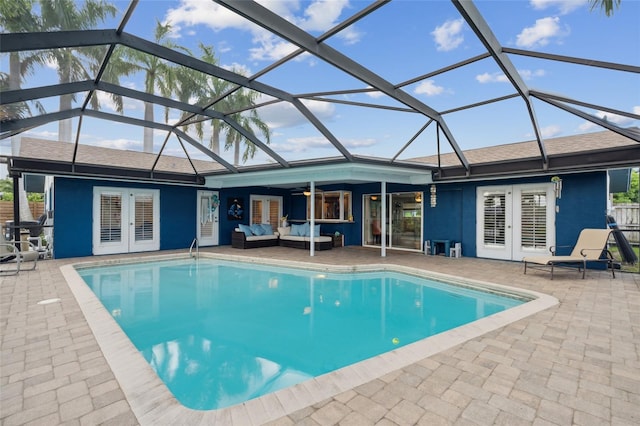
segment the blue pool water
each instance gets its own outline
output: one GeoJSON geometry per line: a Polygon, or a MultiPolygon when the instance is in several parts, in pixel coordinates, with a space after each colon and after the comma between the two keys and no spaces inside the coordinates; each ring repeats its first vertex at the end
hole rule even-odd
{"type": "Polygon", "coordinates": [[[391,272],[336,274],[203,259],[196,261],[190,259],[77,269],[79,273],[176,398],[187,407],[200,410],[224,408],[286,387],[521,304],[527,301],[391,272]]]}

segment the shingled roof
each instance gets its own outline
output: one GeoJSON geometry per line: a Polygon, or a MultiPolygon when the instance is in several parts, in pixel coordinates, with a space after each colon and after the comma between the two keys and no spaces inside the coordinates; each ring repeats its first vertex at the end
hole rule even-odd
{"type": "MultiPolygon", "coordinates": [[[[18,158],[38,163],[43,162],[60,164],[59,174],[66,174],[73,169],[75,171],[96,169],[96,176],[102,168],[120,170],[123,177],[132,177],[173,176],[176,181],[182,176],[205,176],[224,172],[225,168],[215,162],[167,155],[156,154],[86,145],[78,145],[76,151],[76,144],[28,137],[22,137],[18,158]]],[[[614,167],[618,165],[626,165],[640,158],[640,144],[628,138],[609,131],[604,131],[586,134],[554,138],[545,140],[551,165],[561,166],[565,170],[591,168],[614,167]],[[605,166],[600,162],[604,154],[610,160],[605,166]],[[597,163],[593,164],[594,154],[599,154],[597,163]]],[[[480,173],[483,169],[490,170],[493,176],[513,172],[514,167],[518,167],[521,172],[541,172],[538,166],[539,156],[538,146],[535,140],[468,150],[463,152],[476,173],[480,173]],[[523,165],[529,163],[534,165],[530,170],[526,170],[523,165]]],[[[455,153],[446,153],[439,156],[435,155],[412,158],[409,162],[431,168],[435,165],[438,170],[433,180],[459,179],[463,169],[455,153]]],[[[640,132],[640,129],[634,128],[629,131],[640,132]]],[[[551,168],[548,172],[562,170],[551,168]]]]}

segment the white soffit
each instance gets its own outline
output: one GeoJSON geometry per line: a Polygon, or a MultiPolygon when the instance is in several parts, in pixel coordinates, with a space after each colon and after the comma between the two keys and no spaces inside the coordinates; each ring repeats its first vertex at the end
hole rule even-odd
{"type": "Polygon", "coordinates": [[[422,185],[433,183],[431,170],[420,170],[413,168],[405,168],[392,166],[345,163],[322,166],[314,166],[295,168],[249,172],[220,176],[210,176],[205,178],[205,186],[209,188],[231,188],[255,186],[286,187],[297,186],[302,183],[313,182],[325,184],[340,183],[353,183],[380,182],[422,185]]]}

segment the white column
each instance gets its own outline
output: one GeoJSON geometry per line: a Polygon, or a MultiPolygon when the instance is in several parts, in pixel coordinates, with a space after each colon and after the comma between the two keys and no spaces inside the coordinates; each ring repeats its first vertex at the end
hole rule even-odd
{"type": "Polygon", "coordinates": [[[381,184],[381,257],[386,257],[386,246],[387,224],[387,215],[386,200],[387,196],[386,191],[386,182],[382,181],[381,184]]]}
{"type": "Polygon", "coordinates": [[[315,182],[311,180],[310,185],[310,193],[311,191],[310,198],[311,196],[310,203],[310,256],[314,257],[315,253],[315,237],[314,233],[315,223],[315,182]]]}

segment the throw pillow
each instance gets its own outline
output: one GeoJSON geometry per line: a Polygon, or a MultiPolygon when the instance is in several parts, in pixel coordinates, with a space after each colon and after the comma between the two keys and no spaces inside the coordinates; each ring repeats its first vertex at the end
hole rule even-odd
{"type": "Polygon", "coordinates": [[[239,224],[238,227],[245,235],[247,237],[249,237],[253,235],[253,234],[250,227],[246,225],[242,224],[239,224]]]}
{"type": "Polygon", "coordinates": [[[301,236],[309,237],[310,235],[310,226],[308,222],[304,223],[306,224],[301,225],[302,227],[301,236]]]}
{"type": "Polygon", "coordinates": [[[292,224],[291,226],[291,230],[290,235],[295,236],[304,236],[304,225],[292,224]]]}
{"type": "Polygon", "coordinates": [[[252,233],[257,236],[260,236],[265,234],[265,231],[263,227],[259,224],[251,224],[250,227],[252,233]]]}
{"type": "Polygon", "coordinates": [[[262,223],[260,226],[263,228],[265,235],[273,235],[274,233],[273,228],[271,224],[268,224],[262,223]]]}

